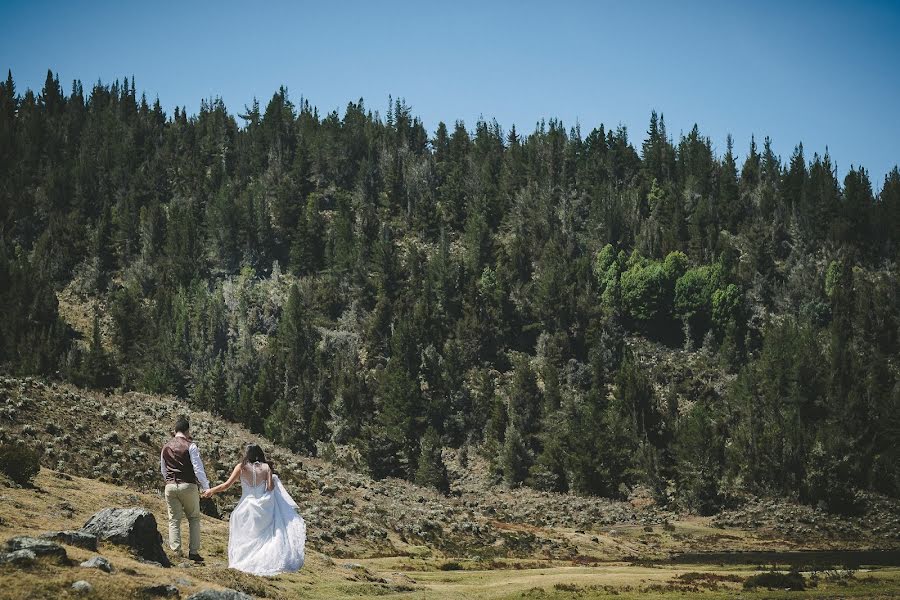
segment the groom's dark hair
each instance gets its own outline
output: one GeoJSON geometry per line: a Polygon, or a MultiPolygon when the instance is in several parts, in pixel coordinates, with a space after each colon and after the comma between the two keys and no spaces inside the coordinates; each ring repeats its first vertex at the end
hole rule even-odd
{"type": "Polygon", "coordinates": [[[174,429],[175,433],[185,433],[189,430],[190,426],[189,419],[183,415],[179,416],[175,423],[174,429]]]}

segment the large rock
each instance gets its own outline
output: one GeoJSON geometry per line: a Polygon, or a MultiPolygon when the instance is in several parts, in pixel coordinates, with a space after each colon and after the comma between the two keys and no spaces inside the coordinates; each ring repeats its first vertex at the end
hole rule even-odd
{"type": "Polygon", "coordinates": [[[6,551],[10,553],[26,550],[31,552],[37,557],[50,557],[62,562],[67,560],[67,554],[65,549],[58,544],[52,541],[44,539],[27,536],[18,536],[7,540],[5,547],[6,551]]]}
{"type": "Polygon", "coordinates": [[[24,549],[4,554],[0,554],[0,564],[10,564],[19,567],[24,567],[32,565],[36,560],[36,555],[32,550],[24,549]]]}
{"type": "Polygon", "coordinates": [[[95,535],[98,539],[130,547],[139,557],[169,567],[170,563],[162,547],[162,537],[157,528],[157,522],[152,513],[142,508],[130,508],[126,509],[112,508],[106,508],[95,514],[90,518],[81,530],[86,533],[95,535]]]}
{"type": "Polygon", "coordinates": [[[66,531],[53,531],[41,534],[40,538],[55,541],[93,551],[97,551],[97,536],[92,534],[77,530],[70,530],[66,531]]]}
{"type": "Polygon", "coordinates": [[[158,584],[160,585],[149,586],[142,589],[141,591],[144,596],[170,598],[179,596],[179,592],[178,588],[170,584],[158,584]]]}
{"type": "Polygon", "coordinates": [[[253,600],[252,597],[240,592],[228,589],[229,590],[204,590],[191,595],[185,600],[253,600]]]}

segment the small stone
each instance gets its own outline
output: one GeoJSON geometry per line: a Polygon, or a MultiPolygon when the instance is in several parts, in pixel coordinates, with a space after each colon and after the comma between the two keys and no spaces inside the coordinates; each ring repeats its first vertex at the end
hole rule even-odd
{"type": "Polygon", "coordinates": [[[91,593],[93,590],[93,586],[88,582],[84,580],[80,580],[73,583],[71,587],[72,590],[79,593],[91,593]]]}
{"type": "Polygon", "coordinates": [[[109,561],[105,557],[99,556],[94,557],[81,563],[80,566],[84,568],[96,568],[108,573],[112,573],[113,568],[109,561]]]}

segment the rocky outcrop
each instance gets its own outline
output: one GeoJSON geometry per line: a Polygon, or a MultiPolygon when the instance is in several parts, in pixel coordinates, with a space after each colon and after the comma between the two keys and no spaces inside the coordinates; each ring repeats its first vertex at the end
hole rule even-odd
{"type": "Polygon", "coordinates": [[[84,533],[95,535],[98,539],[131,548],[136,555],[146,560],[158,563],[164,566],[171,566],[162,546],[162,537],[158,531],[156,519],[152,513],[142,508],[106,508],[95,514],[90,518],[82,529],[84,533]]]}

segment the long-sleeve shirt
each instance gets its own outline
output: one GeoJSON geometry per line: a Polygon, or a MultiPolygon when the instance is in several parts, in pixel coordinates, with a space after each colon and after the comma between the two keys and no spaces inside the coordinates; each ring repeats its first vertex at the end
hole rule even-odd
{"type": "MultiPolygon", "coordinates": [[[[205,491],[210,488],[209,482],[204,467],[197,445],[191,441],[188,448],[188,451],[192,467],[200,490],[205,491]]],[[[161,452],[160,461],[160,471],[164,481],[167,479],[167,471],[164,459],[161,452]]],[[[177,433],[175,437],[187,437],[180,433],[177,433]]]]}

